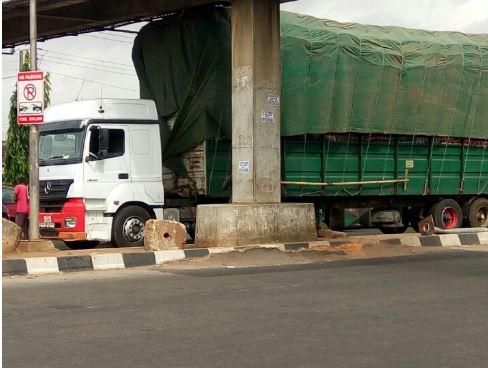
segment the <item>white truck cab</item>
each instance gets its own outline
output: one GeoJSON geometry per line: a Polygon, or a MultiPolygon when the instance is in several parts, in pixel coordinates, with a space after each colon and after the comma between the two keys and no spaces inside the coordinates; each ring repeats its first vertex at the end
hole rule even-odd
{"type": "Polygon", "coordinates": [[[150,218],[163,219],[164,192],[162,181],[161,146],[159,123],[155,103],[150,100],[104,99],[68,103],[47,108],[45,112],[45,123],[40,128],[40,158],[39,162],[40,196],[40,209],[39,222],[42,237],[61,239],[68,242],[91,241],[111,241],[118,246],[138,246],[143,244],[144,224],[150,218]]]}

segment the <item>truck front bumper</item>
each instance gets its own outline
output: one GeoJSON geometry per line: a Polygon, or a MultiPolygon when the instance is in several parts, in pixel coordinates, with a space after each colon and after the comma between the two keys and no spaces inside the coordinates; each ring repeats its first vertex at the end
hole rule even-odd
{"type": "Polygon", "coordinates": [[[39,214],[39,225],[41,237],[53,239],[60,239],[66,241],[81,241],[86,240],[85,217],[85,205],[83,199],[79,198],[70,198],[63,205],[60,212],[43,212],[39,214]]]}

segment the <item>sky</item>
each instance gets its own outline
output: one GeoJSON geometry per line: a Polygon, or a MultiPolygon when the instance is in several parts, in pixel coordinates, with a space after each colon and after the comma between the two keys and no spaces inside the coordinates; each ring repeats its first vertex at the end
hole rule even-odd
{"type": "MultiPolygon", "coordinates": [[[[131,60],[132,41],[135,35],[108,31],[62,38],[39,43],[39,69],[51,72],[52,91],[51,98],[52,104],[98,98],[102,92],[102,97],[127,98],[138,98],[139,92],[138,81],[131,60]]],[[[473,33],[488,33],[488,0],[482,0],[307,0],[301,0],[281,5],[282,10],[290,11],[343,22],[352,22],[388,26],[399,26],[432,30],[443,30],[473,33]]],[[[15,76],[18,71],[19,50],[29,47],[21,45],[13,55],[2,55],[2,139],[5,138],[8,125],[8,109],[10,96],[15,86],[15,76]]],[[[142,24],[124,28],[138,30],[142,24]]]]}

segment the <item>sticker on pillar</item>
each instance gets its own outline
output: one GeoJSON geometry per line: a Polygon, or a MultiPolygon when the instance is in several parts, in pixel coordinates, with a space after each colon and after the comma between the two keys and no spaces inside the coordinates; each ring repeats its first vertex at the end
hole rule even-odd
{"type": "Polygon", "coordinates": [[[274,112],[272,111],[262,111],[261,114],[261,122],[264,123],[273,123],[274,121],[274,112]]]}
{"type": "Polygon", "coordinates": [[[280,97],[279,95],[269,94],[267,97],[267,101],[269,106],[276,107],[280,106],[280,97]]]}
{"type": "Polygon", "coordinates": [[[249,173],[250,169],[250,165],[249,161],[239,161],[239,172],[242,173],[249,173]]]}
{"type": "Polygon", "coordinates": [[[247,75],[242,75],[238,77],[239,88],[241,88],[241,89],[248,86],[249,84],[249,76],[247,75]]]}

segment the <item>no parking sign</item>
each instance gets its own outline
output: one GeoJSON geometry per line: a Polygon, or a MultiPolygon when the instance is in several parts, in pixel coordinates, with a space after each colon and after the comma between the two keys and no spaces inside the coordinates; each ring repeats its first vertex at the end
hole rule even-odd
{"type": "Polygon", "coordinates": [[[18,124],[41,124],[44,120],[44,71],[33,71],[31,72],[19,72],[17,82],[17,118],[18,124]]]}

